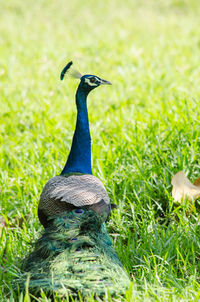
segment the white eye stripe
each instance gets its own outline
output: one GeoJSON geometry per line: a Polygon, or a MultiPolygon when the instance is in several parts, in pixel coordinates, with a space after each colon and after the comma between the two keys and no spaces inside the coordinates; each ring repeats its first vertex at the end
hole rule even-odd
{"type": "Polygon", "coordinates": [[[90,78],[85,78],[85,82],[89,85],[92,86],[96,86],[98,85],[94,82],[92,83],[90,82],[90,78]]]}

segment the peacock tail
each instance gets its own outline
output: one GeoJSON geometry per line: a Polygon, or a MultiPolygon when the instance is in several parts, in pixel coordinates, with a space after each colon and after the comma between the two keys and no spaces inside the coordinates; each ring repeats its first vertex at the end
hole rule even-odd
{"type": "Polygon", "coordinates": [[[108,289],[111,295],[120,294],[129,286],[129,279],[113,247],[112,242],[108,234],[105,226],[98,214],[91,210],[87,209],[75,209],[75,210],[50,217],[50,222],[39,240],[36,242],[34,251],[24,260],[21,274],[18,279],[18,283],[21,288],[25,288],[26,279],[30,276],[29,287],[30,292],[35,294],[40,293],[41,289],[49,294],[57,293],[61,297],[65,297],[68,295],[78,296],[79,291],[83,298],[93,293],[98,296],[103,296],[108,289]]]}

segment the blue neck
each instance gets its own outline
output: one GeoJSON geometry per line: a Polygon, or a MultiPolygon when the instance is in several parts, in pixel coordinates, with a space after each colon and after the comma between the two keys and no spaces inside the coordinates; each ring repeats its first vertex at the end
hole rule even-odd
{"type": "Polygon", "coordinates": [[[88,92],[86,91],[79,85],[76,95],[77,115],[76,127],[73,138],[71,149],[65,166],[61,174],[62,175],[68,173],[77,172],[87,174],[92,174],[91,163],[91,139],[90,135],[88,115],[87,108],[87,98],[88,92]]]}

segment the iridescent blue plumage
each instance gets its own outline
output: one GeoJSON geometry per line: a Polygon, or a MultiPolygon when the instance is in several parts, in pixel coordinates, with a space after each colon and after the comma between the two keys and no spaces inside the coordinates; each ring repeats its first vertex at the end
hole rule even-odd
{"type": "Polygon", "coordinates": [[[80,87],[82,86],[79,85],[76,95],[77,115],[76,127],[69,156],[65,166],[61,174],[61,175],[72,172],[76,172],[88,174],[92,174],[91,161],[91,138],[90,134],[87,107],[87,102],[86,104],[88,92],[80,87]]]}
{"type": "MultiPolygon", "coordinates": [[[[68,157],[66,164],[61,174],[62,175],[75,172],[75,173],[92,174],[91,161],[91,139],[89,125],[87,106],[87,97],[90,91],[103,84],[111,85],[111,83],[96,76],[92,75],[83,75],[80,80],[81,80],[76,93],[76,104],[78,113],[77,116],[76,127],[69,156],[68,157]]],[[[65,73],[69,68],[73,64],[70,61],[62,71],[61,75],[65,73]]]]}

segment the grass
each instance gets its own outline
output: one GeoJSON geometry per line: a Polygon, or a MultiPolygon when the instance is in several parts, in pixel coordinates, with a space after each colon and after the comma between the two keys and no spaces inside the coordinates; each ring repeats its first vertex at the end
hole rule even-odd
{"type": "MultiPolygon", "coordinates": [[[[1,211],[8,225],[1,235],[0,246],[1,271],[0,276],[0,301],[31,301],[28,293],[15,296],[11,286],[13,275],[11,266],[17,264],[31,248],[31,243],[35,241],[42,229],[37,218],[37,205],[41,191],[47,180],[61,171],[68,154],[74,129],[76,113],[73,96],[78,82],[67,78],[63,83],[59,81],[59,74],[64,64],[72,59],[76,67],[83,73],[93,73],[113,82],[113,87],[102,87],[90,94],[88,104],[92,137],[93,171],[105,184],[112,201],[118,204],[118,208],[113,214],[108,224],[108,228],[119,256],[133,281],[132,286],[126,294],[124,301],[200,301],[200,227],[198,210],[188,213],[188,204],[175,208],[171,195],[171,177],[180,170],[184,170],[193,181],[199,175],[200,157],[200,125],[199,120],[200,74],[199,55],[200,49],[199,4],[197,0],[176,0],[94,1],[90,0],[74,1],[40,1],[0,0],[1,9],[0,28],[0,172],[0,188],[1,211]]],[[[37,301],[48,301],[44,294],[37,301]]],[[[105,300],[112,301],[108,296],[105,300]]]]}

